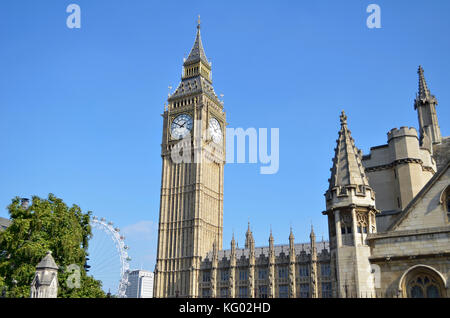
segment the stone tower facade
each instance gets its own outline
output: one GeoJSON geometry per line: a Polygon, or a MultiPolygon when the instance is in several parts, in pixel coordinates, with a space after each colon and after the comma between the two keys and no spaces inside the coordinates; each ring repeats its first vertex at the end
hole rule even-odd
{"type": "Polygon", "coordinates": [[[223,225],[223,178],[225,159],[225,132],[226,120],[223,104],[218,98],[212,86],[211,65],[205,54],[201,38],[199,21],[194,45],[188,57],[184,61],[181,82],[173,94],[169,95],[168,102],[163,113],[162,164],[161,190],[157,258],[155,272],[155,297],[198,297],[198,278],[201,259],[214,249],[222,249],[223,225]]]}
{"type": "Polygon", "coordinates": [[[376,233],[376,224],[375,217],[378,212],[375,207],[375,194],[370,186],[361,161],[362,153],[356,147],[347,124],[347,117],[343,111],[340,117],[341,127],[333,161],[332,173],[329,182],[329,188],[326,193],[326,211],[322,212],[328,216],[331,262],[332,269],[335,273],[334,297],[341,297],[360,297],[365,294],[374,292],[373,278],[371,278],[371,268],[369,260],[370,250],[366,238],[369,233],[376,233]]]}
{"type": "Polygon", "coordinates": [[[43,259],[39,263],[36,267],[36,272],[33,280],[31,286],[31,291],[30,298],[57,298],[58,288],[58,267],[55,262],[52,256],[50,250],[43,259]]]}

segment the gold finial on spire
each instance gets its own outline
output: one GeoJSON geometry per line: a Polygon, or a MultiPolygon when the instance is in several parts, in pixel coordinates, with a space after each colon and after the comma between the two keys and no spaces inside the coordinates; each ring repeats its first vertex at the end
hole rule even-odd
{"type": "Polygon", "coordinates": [[[200,29],[201,22],[200,17],[200,13],[198,16],[198,22],[197,20],[198,23],[197,28],[200,29]]]}

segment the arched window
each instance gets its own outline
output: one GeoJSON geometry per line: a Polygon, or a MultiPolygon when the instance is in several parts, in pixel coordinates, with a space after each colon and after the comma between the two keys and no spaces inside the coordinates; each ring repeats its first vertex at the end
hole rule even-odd
{"type": "Polygon", "coordinates": [[[447,222],[450,222],[450,185],[448,185],[442,192],[440,198],[440,202],[443,206],[446,213],[447,218],[447,222]]]}
{"type": "Polygon", "coordinates": [[[436,298],[445,297],[445,287],[443,282],[440,276],[434,271],[426,267],[419,266],[407,274],[404,280],[404,296],[411,298],[436,298]]]}
{"type": "Polygon", "coordinates": [[[446,201],[447,217],[447,221],[450,222],[450,188],[447,189],[446,197],[446,201]]]}

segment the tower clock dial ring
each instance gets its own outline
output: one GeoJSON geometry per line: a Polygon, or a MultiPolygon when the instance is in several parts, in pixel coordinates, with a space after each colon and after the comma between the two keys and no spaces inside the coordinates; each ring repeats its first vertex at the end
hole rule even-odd
{"type": "Polygon", "coordinates": [[[170,131],[172,138],[176,140],[184,138],[191,130],[193,126],[193,120],[191,116],[187,114],[182,114],[178,116],[172,121],[170,131]]]}
{"type": "Polygon", "coordinates": [[[209,132],[212,139],[215,143],[219,143],[222,141],[223,137],[223,136],[220,124],[216,118],[211,118],[209,122],[209,132]]]}

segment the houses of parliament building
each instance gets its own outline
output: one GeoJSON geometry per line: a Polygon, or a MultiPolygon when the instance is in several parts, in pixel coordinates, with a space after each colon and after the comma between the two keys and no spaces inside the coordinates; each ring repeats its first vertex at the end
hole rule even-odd
{"type": "Polygon", "coordinates": [[[245,248],[238,248],[233,237],[228,249],[223,249],[223,201],[226,115],[223,109],[223,103],[217,96],[212,86],[211,65],[206,56],[202,43],[199,22],[193,49],[184,61],[181,83],[169,97],[163,115],[163,128],[161,149],[162,169],[157,258],[155,269],[154,297],[236,297],[243,298],[288,297],[292,298],[359,297],[396,297],[429,298],[450,297],[450,137],[441,136],[436,110],[437,100],[428,87],[422,67],[418,69],[418,92],[413,106],[418,115],[419,131],[411,127],[394,128],[387,133],[387,144],[371,147],[369,154],[364,155],[356,146],[350,131],[347,116],[343,111],[340,116],[340,124],[328,188],[325,193],[326,210],[322,212],[328,223],[329,241],[317,241],[312,227],[309,242],[297,244],[291,228],[288,245],[276,245],[271,233],[268,239],[268,246],[256,247],[250,225],[247,230],[245,248]],[[180,143],[184,145],[182,157],[193,159],[177,163],[171,154],[180,143]]]}

